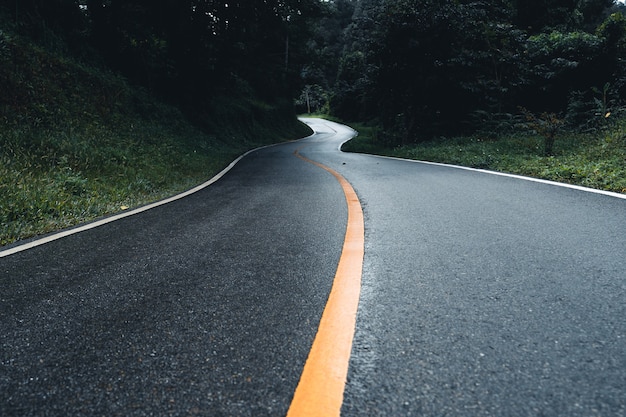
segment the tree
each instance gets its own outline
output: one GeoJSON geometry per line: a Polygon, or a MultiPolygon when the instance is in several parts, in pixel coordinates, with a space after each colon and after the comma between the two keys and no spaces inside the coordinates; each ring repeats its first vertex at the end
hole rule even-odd
{"type": "MultiPolygon", "coordinates": [[[[471,2],[462,7],[462,19],[457,44],[450,62],[453,67],[462,89],[468,92],[468,112],[475,114],[497,114],[511,112],[516,108],[515,98],[524,87],[525,79],[524,69],[527,65],[525,49],[526,34],[512,24],[513,9],[508,1],[498,2],[471,2]]],[[[481,124],[488,122],[483,119],[481,124]]]]}
{"type": "Polygon", "coordinates": [[[192,107],[202,106],[202,102],[216,94],[247,94],[249,90],[270,100],[292,95],[293,81],[299,73],[297,66],[302,58],[300,37],[307,33],[303,30],[307,17],[314,16],[319,6],[317,0],[271,0],[257,1],[177,0],[89,0],[87,4],[93,43],[107,58],[108,62],[133,80],[168,98],[180,101],[192,107]]]}
{"type": "Polygon", "coordinates": [[[453,133],[466,129],[470,114],[481,108],[493,111],[502,111],[507,102],[506,97],[510,90],[520,86],[519,68],[523,58],[523,34],[513,28],[510,22],[510,9],[507,2],[473,2],[414,0],[386,0],[381,7],[365,10],[376,15],[373,23],[365,19],[358,23],[362,26],[370,23],[369,38],[360,44],[367,46],[365,67],[376,68],[368,74],[374,77],[370,97],[363,101],[378,104],[375,114],[382,122],[386,132],[395,132],[390,141],[403,143],[409,141],[426,139],[436,135],[453,133]]]}
{"type": "Polygon", "coordinates": [[[595,35],[583,32],[574,32],[564,33],[555,31],[532,36],[528,39],[527,48],[530,64],[531,85],[527,89],[528,93],[525,105],[536,111],[560,112],[564,110],[571,92],[576,91],[589,91],[592,87],[605,84],[606,80],[602,70],[598,65],[602,52],[603,43],[601,38],[595,35]]]}
{"type": "Polygon", "coordinates": [[[609,82],[613,85],[621,66],[623,52],[611,46],[616,43],[607,39],[621,38],[619,25],[614,22],[605,24],[602,34],[594,32],[597,25],[615,5],[612,0],[439,0],[363,0],[356,2],[352,21],[346,32],[344,48],[331,101],[331,110],[341,117],[375,119],[384,126],[383,132],[389,142],[397,144],[457,133],[467,133],[478,127],[493,127],[485,123],[497,119],[498,113],[509,120],[520,104],[535,112],[564,113],[571,95],[577,91],[590,91],[609,82]]]}
{"type": "Polygon", "coordinates": [[[83,39],[82,34],[86,29],[87,22],[79,6],[78,0],[0,0],[0,6],[10,14],[20,30],[38,42],[61,48],[61,42],[55,42],[58,38],[72,47],[77,48],[83,39]]]}

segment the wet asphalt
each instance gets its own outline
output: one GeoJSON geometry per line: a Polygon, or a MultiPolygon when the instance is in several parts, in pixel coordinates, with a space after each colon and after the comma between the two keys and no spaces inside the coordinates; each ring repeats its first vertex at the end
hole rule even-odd
{"type": "Polygon", "coordinates": [[[362,291],[342,416],[626,416],[626,199],[455,168],[339,152],[337,147],[353,133],[340,125],[308,119],[318,134],[305,140],[260,150],[245,157],[223,178],[206,189],[176,202],[0,259],[0,416],[162,416],[173,415],[232,416],[285,416],[334,276],[346,226],[346,205],[340,186],[330,174],[293,156],[294,150],[339,172],[354,186],[364,208],[366,236],[362,291]]]}
{"type": "Polygon", "coordinates": [[[347,212],[341,187],[330,174],[292,155],[300,143],[291,143],[255,152],[242,160],[223,179],[202,191],[176,202],[0,259],[0,416],[165,416],[169,415],[252,416],[285,415],[298,380],[332,283],[343,242],[347,212]]]}

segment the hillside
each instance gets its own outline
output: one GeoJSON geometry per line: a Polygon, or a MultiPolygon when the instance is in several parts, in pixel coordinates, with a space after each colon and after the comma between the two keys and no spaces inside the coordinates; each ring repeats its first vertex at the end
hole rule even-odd
{"type": "Polygon", "coordinates": [[[13,31],[4,24],[0,33],[0,246],[154,201],[193,186],[211,177],[244,151],[260,145],[306,135],[310,131],[297,121],[289,102],[284,100],[263,100],[250,91],[234,91],[232,95],[213,96],[199,112],[189,113],[155,98],[148,90],[136,86],[105,65],[85,64],[59,48],[51,50],[13,31]]]}

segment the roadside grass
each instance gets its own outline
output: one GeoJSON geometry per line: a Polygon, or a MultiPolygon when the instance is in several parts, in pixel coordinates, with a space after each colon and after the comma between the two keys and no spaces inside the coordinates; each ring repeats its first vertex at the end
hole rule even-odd
{"type": "MultiPolygon", "coordinates": [[[[124,129],[101,126],[88,126],[67,130],[1,131],[0,139],[0,246],[33,236],[43,234],[127,209],[147,204],[186,190],[209,179],[240,155],[251,148],[283,139],[293,139],[297,136],[272,136],[258,137],[254,140],[242,140],[225,142],[190,125],[167,126],[156,122],[128,119],[124,129]]],[[[303,135],[294,130],[293,135],[303,135]]]]}
{"type": "Polygon", "coordinates": [[[66,57],[51,53],[5,32],[0,34],[3,48],[0,55],[0,246],[47,233],[156,201],[193,187],[209,179],[244,152],[259,146],[309,135],[310,130],[298,122],[287,106],[265,103],[247,96],[213,97],[211,110],[201,122],[202,126],[190,122],[177,108],[164,104],[107,70],[86,66],[66,57]]]}
{"type": "Polygon", "coordinates": [[[351,124],[360,133],[357,137],[344,145],[343,151],[368,153],[456,165],[516,174],[584,186],[597,189],[622,193],[626,193],[626,118],[615,122],[603,130],[592,133],[561,133],[556,139],[553,156],[543,156],[543,137],[524,133],[505,135],[495,139],[477,135],[468,137],[445,138],[421,143],[392,148],[385,146],[377,140],[376,128],[361,124],[351,124]]]}

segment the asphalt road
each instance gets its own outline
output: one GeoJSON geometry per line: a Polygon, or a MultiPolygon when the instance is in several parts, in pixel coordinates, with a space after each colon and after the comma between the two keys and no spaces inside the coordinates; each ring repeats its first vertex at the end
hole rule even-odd
{"type": "Polygon", "coordinates": [[[365,216],[365,250],[360,304],[342,411],[343,416],[626,416],[626,199],[469,170],[339,152],[337,147],[353,133],[331,122],[308,120],[319,134],[305,140],[263,149],[246,156],[218,182],[184,199],[0,259],[0,416],[285,415],[295,390],[329,292],[340,255],[346,224],[346,202],[338,182],[327,172],[294,156],[294,150],[341,173],[357,191],[365,216]]]}

